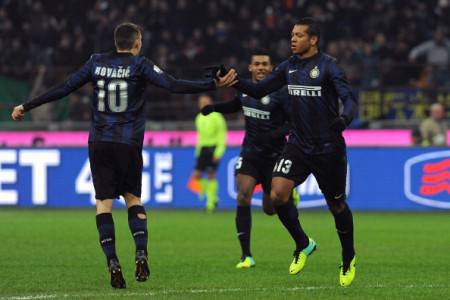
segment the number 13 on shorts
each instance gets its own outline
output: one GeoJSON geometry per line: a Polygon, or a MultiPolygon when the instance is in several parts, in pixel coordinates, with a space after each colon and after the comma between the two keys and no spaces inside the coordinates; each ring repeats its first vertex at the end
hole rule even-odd
{"type": "Polygon", "coordinates": [[[273,172],[283,172],[281,173],[287,174],[289,173],[292,166],[292,161],[288,159],[281,159],[276,163],[274,167],[273,172]]]}

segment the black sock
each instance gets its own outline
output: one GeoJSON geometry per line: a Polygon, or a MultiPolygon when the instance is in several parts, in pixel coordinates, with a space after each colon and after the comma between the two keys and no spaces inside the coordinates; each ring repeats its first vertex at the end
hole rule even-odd
{"type": "Polygon", "coordinates": [[[252,222],[251,217],[251,210],[250,206],[237,206],[236,215],[236,225],[237,233],[240,244],[242,251],[242,257],[251,256],[250,248],[250,244],[251,222],[252,222]]]}
{"type": "Polygon", "coordinates": [[[140,214],[146,215],[145,208],[140,205],[131,206],[128,210],[128,219],[129,227],[135,242],[136,247],[136,251],[143,250],[147,256],[148,231],[147,230],[147,219],[142,219],[137,216],[140,214]]]}
{"type": "Polygon", "coordinates": [[[117,259],[116,251],[115,246],[115,231],[113,218],[111,213],[104,213],[96,215],[96,221],[97,227],[99,234],[99,241],[103,251],[106,257],[108,266],[111,259],[117,259]]]}
{"type": "Polygon", "coordinates": [[[353,231],[353,220],[352,213],[347,204],[345,204],[344,210],[337,214],[334,214],[335,224],[342,248],[342,254],[344,266],[348,266],[355,254],[354,246],[353,231]]]}
{"type": "Polygon", "coordinates": [[[306,248],[309,243],[309,239],[303,230],[300,224],[298,217],[298,212],[292,201],[288,201],[288,202],[280,206],[274,206],[280,220],[288,231],[295,242],[297,250],[306,248]]]}

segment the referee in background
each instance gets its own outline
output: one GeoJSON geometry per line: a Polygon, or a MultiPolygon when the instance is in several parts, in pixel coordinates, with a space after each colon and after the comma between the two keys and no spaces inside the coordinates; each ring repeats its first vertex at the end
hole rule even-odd
{"type": "MultiPolygon", "coordinates": [[[[227,131],[226,122],[222,114],[214,112],[206,116],[198,113],[195,119],[195,123],[197,134],[197,142],[195,151],[196,163],[194,171],[189,182],[189,186],[197,185],[200,197],[206,196],[206,208],[207,212],[213,212],[219,200],[218,195],[218,184],[216,176],[216,171],[220,161],[226,149],[226,133],[227,131]],[[202,177],[206,174],[206,178],[202,177]]],[[[211,96],[207,95],[201,95],[198,99],[198,105],[200,110],[205,106],[213,103],[211,96]]]]}

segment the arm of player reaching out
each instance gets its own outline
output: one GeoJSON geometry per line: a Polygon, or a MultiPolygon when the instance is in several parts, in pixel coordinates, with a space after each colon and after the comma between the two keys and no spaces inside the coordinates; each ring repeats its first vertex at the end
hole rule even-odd
{"type": "Polygon", "coordinates": [[[272,73],[267,76],[264,80],[255,83],[249,80],[242,79],[238,77],[238,82],[234,86],[237,90],[250,96],[259,99],[269,94],[278,90],[284,86],[287,82],[286,77],[286,69],[288,65],[288,61],[285,61],[276,67],[272,73]]]}
{"type": "Polygon", "coordinates": [[[213,112],[217,112],[221,113],[226,114],[234,113],[240,111],[242,108],[242,104],[239,98],[235,97],[234,99],[230,101],[213,104],[208,105],[204,106],[201,110],[201,113],[206,116],[207,115],[213,112]]]}
{"type": "Polygon", "coordinates": [[[232,68],[228,73],[222,77],[218,77],[218,79],[213,79],[192,81],[186,80],[176,79],[171,75],[166,73],[145,57],[142,66],[142,71],[149,82],[159,87],[166,89],[173,93],[196,93],[214,90],[219,87],[224,87],[234,83],[236,75],[236,73],[232,68]]]}
{"type": "Polygon", "coordinates": [[[24,110],[28,111],[40,105],[60,99],[66,96],[72,92],[76,90],[91,80],[92,58],[83,66],[79,70],[68,77],[65,82],[49,90],[45,93],[23,104],[24,110]]]}

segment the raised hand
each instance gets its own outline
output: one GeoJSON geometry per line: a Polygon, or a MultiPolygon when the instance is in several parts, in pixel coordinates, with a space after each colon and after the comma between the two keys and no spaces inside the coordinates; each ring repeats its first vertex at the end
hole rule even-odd
{"type": "Polygon", "coordinates": [[[19,121],[23,120],[25,113],[23,105],[19,105],[19,106],[14,107],[13,111],[11,115],[13,120],[15,121],[19,121]]]}
{"type": "Polygon", "coordinates": [[[237,74],[235,70],[234,69],[230,69],[227,74],[223,75],[225,76],[220,76],[220,70],[216,73],[217,79],[215,79],[216,86],[217,88],[228,87],[232,86],[238,82],[238,80],[236,80],[237,74]]]}

